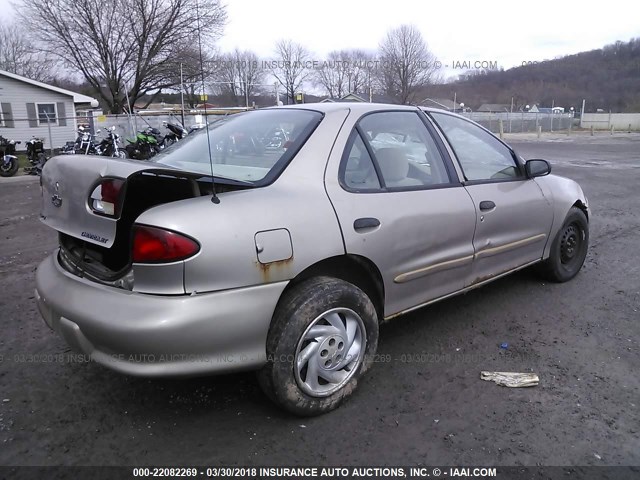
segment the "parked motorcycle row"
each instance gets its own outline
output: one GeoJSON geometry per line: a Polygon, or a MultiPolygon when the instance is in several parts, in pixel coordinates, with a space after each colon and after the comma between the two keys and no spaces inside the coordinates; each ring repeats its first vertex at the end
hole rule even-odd
{"type": "MultiPolygon", "coordinates": [[[[5,177],[13,176],[19,170],[19,165],[18,158],[16,154],[16,146],[22,142],[7,139],[0,135],[0,176],[5,177]]],[[[24,170],[26,174],[40,175],[43,167],[48,158],[45,152],[43,139],[32,137],[33,138],[25,142],[29,164],[24,170]]]]}
{"type": "MultiPolygon", "coordinates": [[[[65,144],[60,150],[61,154],[99,155],[111,157],[147,160],[187,136],[189,132],[178,123],[171,123],[164,121],[163,126],[167,129],[167,133],[163,135],[159,130],[150,126],[138,132],[134,139],[127,138],[127,145],[123,148],[120,141],[120,135],[115,132],[116,127],[112,126],[106,130],[106,135],[99,142],[95,136],[100,134],[101,130],[97,130],[93,135],[90,130],[82,126],[78,127],[76,139],[65,144]]],[[[20,169],[15,147],[23,142],[6,139],[0,135],[0,176],[5,177],[12,176],[20,169]]],[[[43,167],[48,158],[44,148],[44,139],[35,137],[25,142],[27,158],[30,164],[24,170],[26,174],[40,175],[43,167]]]]}
{"type": "MultiPolygon", "coordinates": [[[[93,135],[90,130],[80,125],[77,131],[77,135],[75,141],[66,143],[60,151],[64,154],[100,155],[114,157],[126,158],[126,152],[120,146],[120,136],[115,131],[115,127],[110,127],[107,131],[106,135],[99,143],[96,139],[96,135],[93,135]]],[[[97,130],[95,134],[99,134],[102,130],[97,130]]]]}
{"type": "Polygon", "coordinates": [[[107,134],[99,143],[96,139],[96,135],[100,133],[99,129],[94,136],[88,129],[82,126],[78,128],[77,136],[75,142],[67,142],[60,153],[67,154],[100,155],[112,157],[127,158],[146,160],[183,138],[187,135],[187,131],[180,125],[166,122],[162,123],[169,132],[164,135],[157,129],[150,126],[138,132],[134,139],[127,138],[127,145],[123,148],[120,143],[120,136],[115,131],[115,127],[107,128],[107,134]]]}

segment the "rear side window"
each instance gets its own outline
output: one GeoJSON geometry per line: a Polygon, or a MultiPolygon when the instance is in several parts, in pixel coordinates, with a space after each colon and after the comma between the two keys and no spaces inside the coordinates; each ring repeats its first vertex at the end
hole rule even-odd
{"type": "Polygon", "coordinates": [[[356,133],[355,138],[351,147],[348,151],[345,170],[343,174],[345,186],[355,190],[379,190],[381,187],[372,159],[360,135],[356,133]]]}
{"type": "Polygon", "coordinates": [[[416,112],[391,112],[376,112],[365,116],[359,121],[351,141],[347,146],[343,163],[342,181],[345,187],[356,190],[408,190],[450,184],[450,179],[442,156],[427,128],[416,112]]]}
{"type": "Polygon", "coordinates": [[[500,141],[480,127],[462,118],[435,112],[429,113],[441,129],[452,147],[463,171],[467,181],[506,180],[520,178],[521,174],[510,150],[500,141]]]}

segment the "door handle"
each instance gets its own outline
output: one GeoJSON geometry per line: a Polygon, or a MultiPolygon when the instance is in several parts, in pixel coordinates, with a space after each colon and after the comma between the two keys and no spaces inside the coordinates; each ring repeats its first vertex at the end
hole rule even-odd
{"type": "Polygon", "coordinates": [[[355,219],[353,226],[356,231],[361,230],[376,228],[380,225],[380,221],[376,218],[368,217],[363,218],[355,219]]]}
{"type": "Polygon", "coordinates": [[[481,201],[479,205],[479,209],[482,211],[486,211],[494,209],[496,206],[496,204],[492,201],[481,201]]]}

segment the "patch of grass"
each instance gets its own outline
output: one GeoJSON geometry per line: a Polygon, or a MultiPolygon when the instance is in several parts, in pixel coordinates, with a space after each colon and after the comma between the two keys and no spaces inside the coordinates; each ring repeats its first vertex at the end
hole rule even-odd
{"type": "Polygon", "coordinates": [[[19,154],[15,155],[18,157],[19,168],[24,169],[25,167],[30,165],[28,160],[26,154],[19,154]]]}

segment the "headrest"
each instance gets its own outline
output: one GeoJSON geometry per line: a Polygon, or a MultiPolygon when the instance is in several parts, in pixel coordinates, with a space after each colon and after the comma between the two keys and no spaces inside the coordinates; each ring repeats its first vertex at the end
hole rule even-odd
{"type": "Polygon", "coordinates": [[[377,159],[383,176],[386,181],[398,181],[406,178],[409,170],[409,165],[408,160],[404,151],[402,148],[394,148],[390,147],[378,149],[375,153],[377,159]]]}

